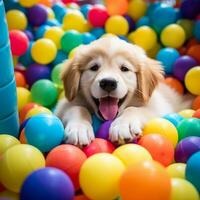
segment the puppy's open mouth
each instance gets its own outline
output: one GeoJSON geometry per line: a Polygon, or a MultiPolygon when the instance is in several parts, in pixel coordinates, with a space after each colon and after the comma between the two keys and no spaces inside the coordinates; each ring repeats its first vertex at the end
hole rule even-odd
{"type": "Polygon", "coordinates": [[[112,120],[117,116],[119,108],[123,102],[125,100],[126,96],[120,99],[108,96],[106,97],[105,97],[98,99],[93,97],[93,99],[95,103],[98,108],[98,114],[105,120],[112,120]]]}

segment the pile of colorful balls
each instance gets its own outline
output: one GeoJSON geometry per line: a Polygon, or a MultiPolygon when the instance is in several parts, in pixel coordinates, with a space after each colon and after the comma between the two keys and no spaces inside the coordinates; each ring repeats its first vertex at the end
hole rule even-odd
{"type": "Polygon", "coordinates": [[[105,0],[104,5],[80,4],[85,1],[71,0],[5,0],[6,15],[16,78],[19,116],[21,125],[20,130],[14,137],[6,133],[0,135],[0,199],[21,200],[112,200],[116,199],[131,200],[199,200],[200,186],[200,0],[180,0],[173,4],[174,1],[134,0],[105,0]],[[111,121],[102,122],[94,114],[93,119],[93,126],[96,138],[89,146],[82,148],[62,143],[64,136],[64,128],[60,120],[53,113],[57,101],[64,97],[63,86],[60,76],[64,60],[73,58],[77,47],[82,44],[86,45],[101,37],[105,37],[111,34],[116,35],[123,40],[141,46],[149,56],[162,62],[166,74],[165,83],[181,94],[190,93],[195,96],[192,107],[177,113],[171,113],[163,117],[150,120],[143,129],[143,137],[134,143],[117,146],[109,141],[109,129],[111,121]]]}

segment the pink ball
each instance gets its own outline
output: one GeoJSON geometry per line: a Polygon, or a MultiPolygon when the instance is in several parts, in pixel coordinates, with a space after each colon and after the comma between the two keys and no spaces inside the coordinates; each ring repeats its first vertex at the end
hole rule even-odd
{"type": "Polygon", "coordinates": [[[11,45],[11,49],[12,55],[16,56],[20,56],[24,54],[27,50],[29,45],[29,40],[26,34],[23,32],[19,30],[11,30],[9,33],[10,41],[11,45]]]}
{"type": "Polygon", "coordinates": [[[88,19],[91,24],[95,27],[103,27],[105,23],[109,16],[107,11],[105,7],[102,5],[96,5],[92,7],[88,13],[88,19]]]}

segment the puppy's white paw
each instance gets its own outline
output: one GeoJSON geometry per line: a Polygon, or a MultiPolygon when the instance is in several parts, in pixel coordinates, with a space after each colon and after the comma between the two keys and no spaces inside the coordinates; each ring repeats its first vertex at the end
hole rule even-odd
{"type": "Polygon", "coordinates": [[[80,121],[82,122],[76,121],[70,121],[72,122],[68,122],[65,128],[65,142],[71,144],[75,145],[82,146],[90,144],[94,137],[93,129],[90,123],[86,121],[80,121]]]}
{"type": "Polygon", "coordinates": [[[124,141],[131,141],[137,138],[141,137],[142,133],[142,124],[139,119],[135,118],[134,120],[133,118],[129,119],[126,117],[121,116],[117,118],[116,118],[111,125],[109,132],[109,137],[112,142],[124,143],[124,141]]]}

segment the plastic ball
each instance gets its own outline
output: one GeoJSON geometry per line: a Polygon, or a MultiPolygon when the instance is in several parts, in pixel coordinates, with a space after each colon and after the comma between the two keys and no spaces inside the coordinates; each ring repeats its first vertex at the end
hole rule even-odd
{"type": "Polygon", "coordinates": [[[53,27],[49,28],[46,32],[45,31],[44,38],[47,38],[53,41],[55,44],[58,50],[59,49],[61,48],[60,41],[64,33],[64,31],[59,27],[53,27]]]}
{"type": "Polygon", "coordinates": [[[35,32],[34,37],[35,35],[35,39],[42,39],[40,38],[44,37],[45,32],[50,28],[50,26],[45,24],[40,26],[35,30],[34,34],[35,32]]]}
{"type": "Polygon", "coordinates": [[[92,125],[94,133],[96,133],[98,129],[99,129],[103,122],[102,120],[98,118],[94,113],[92,116],[92,125]]]}
{"type": "Polygon", "coordinates": [[[90,199],[100,200],[105,199],[114,199],[118,197],[119,193],[119,181],[121,176],[125,169],[125,168],[123,164],[119,159],[112,155],[107,153],[100,153],[92,156],[87,159],[83,164],[81,168],[79,177],[81,188],[85,195],[90,199]]]}
{"type": "Polygon", "coordinates": [[[33,43],[32,40],[30,43],[29,41],[29,45],[28,48],[25,53],[24,55],[23,53],[23,55],[19,57],[19,61],[18,62],[22,64],[26,67],[33,63],[34,62],[31,55],[31,51],[33,43]]]}
{"type": "Polygon", "coordinates": [[[33,6],[39,2],[39,0],[27,0],[29,1],[25,0],[19,0],[19,2],[21,5],[22,6],[28,8],[33,6]]]}
{"type": "Polygon", "coordinates": [[[157,42],[154,47],[146,52],[147,54],[150,58],[154,58],[155,60],[156,56],[161,48],[161,44],[157,42]]]}
{"type": "Polygon", "coordinates": [[[97,138],[93,140],[92,143],[87,146],[83,148],[84,153],[89,157],[95,154],[100,153],[111,153],[115,150],[115,146],[114,148],[113,144],[106,140],[98,138],[97,138]]]}
{"type": "Polygon", "coordinates": [[[28,200],[26,199],[33,200],[39,199],[58,200],[73,200],[74,198],[74,189],[71,181],[69,177],[63,172],[61,170],[49,167],[44,167],[46,168],[40,169],[35,171],[27,177],[22,186],[20,193],[20,199],[23,200],[28,200]]]}
{"type": "Polygon", "coordinates": [[[0,159],[2,155],[3,157],[3,153],[10,148],[15,145],[20,144],[19,140],[18,140],[14,137],[10,135],[4,134],[0,134],[0,159]]]}
{"type": "Polygon", "coordinates": [[[200,83],[199,85],[200,81],[200,67],[195,67],[191,69],[187,72],[187,73],[185,77],[185,85],[189,92],[195,95],[200,95],[200,83]]]}
{"type": "Polygon", "coordinates": [[[78,147],[72,145],[64,144],[66,145],[61,145],[51,150],[46,159],[46,166],[50,167],[54,167],[59,169],[65,172],[70,178],[71,179],[76,190],[80,188],[79,183],[79,174],[81,167],[86,160],[87,158],[84,152],[79,149],[78,147]]]}
{"type": "Polygon", "coordinates": [[[26,87],[26,81],[24,75],[20,72],[16,72],[18,71],[14,72],[15,76],[16,84],[17,87],[26,87]]]}
{"type": "Polygon", "coordinates": [[[180,178],[185,179],[185,174],[186,164],[184,163],[174,163],[170,165],[166,168],[166,170],[172,179],[173,178],[180,178]]]}
{"type": "Polygon", "coordinates": [[[150,20],[148,16],[144,16],[142,17],[138,20],[136,24],[136,28],[138,28],[142,26],[150,26],[150,20]]]}
{"type": "Polygon", "coordinates": [[[80,9],[81,13],[83,14],[86,19],[87,19],[88,13],[92,7],[92,5],[90,4],[85,4],[81,6],[80,9]]]}
{"type": "Polygon", "coordinates": [[[9,36],[11,45],[11,49],[12,55],[16,56],[20,56],[24,54],[27,50],[29,45],[29,41],[27,36],[26,35],[26,34],[19,30],[12,30],[9,32],[9,36]]]}
{"type": "Polygon", "coordinates": [[[127,144],[122,146],[121,146],[116,149],[113,153],[113,155],[120,159],[124,164],[127,167],[131,167],[129,166],[134,165],[145,160],[152,160],[151,154],[143,147],[139,145],[135,144],[127,144]]]}
{"type": "Polygon", "coordinates": [[[195,111],[191,109],[185,109],[181,111],[178,113],[178,114],[185,118],[191,118],[195,111]]]}
{"type": "Polygon", "coordinates": [[[177,21],[177,25],[178,24],[184,29],[186,36],[186,40],[191,38],[193,35],[194,22],[191,20],[185,19],[181,19],[177,21]]]}
{"type": "Polygon", "coordinates": [[[197,61],[193,58],[191,56],[185,55],[180,57],[174,62],[173,69],[173,75],[181,81],[185,81],[184,80],[186,74],[192,67],[197,66],[197,61]]]}
{"type": "Polygon", "coordinates": [[[186,163],[190,156],[197,152],[198,151],[200,151],[200,137],[190,136],[192,137],[188,137],[181,140],[176,147],[175,152],[175,161],[177,162],[186,163]]]}
{"type": "Polygon", "coordinates": [[[200,120],[200,109],[199,109],[197,110],[196,110],[192,117],[197,118],[199,118],[200,120]]]}
{"type": "Polygon", "coordinates": [[[148,50],[152,49],[155,45],[157,41],[157,36],[154,30],[147,26],[141,26],[143,27],[139,27],[135,32],[133,32],[128,36],[130,41],[135,44],[141,46],[144,50],[148,50]]]}
{"type": "Polygon", "coordinates": [[[107,33],[110,33],[118,35],[126,35],[128,33],[129,29],[129,25],[126,19],[123,17],[119,15],[117,15],[109,17],[105,24],[105,29],[107,33]]]}
{"type": "Polygon", "coordinates": [[[95,5],[89,10],[88,14],[88,18],[89,22],[93,25],[91,26],[98,27],[103,27],[105,23],[109,16],[107,11],[105,7],[101,5],[95,5]]]}
{"type": "Polygon", "coordinates": [[[200,20],[196,21],[194,28],[194,31],[193,32],[196,39],[200,42],[200,20]]]}
{"type": "Polygon", "coordinates": [[[99,138],[101,138],[107,140],[109,139],[109,129],[111,125],[112,121],[107,121],[103,123],[99,128],[96,133],[96,137],[99,138]]]}
{"type": "Polygon", "coordinates": [[[56,57],[55,58],[52,63],[53,66],[54,64],[54,66],[59,64],[63,62],[63,61],[67,59],[68,55],[63,51],[62,50],[58,50],[57,53],[56,57]]]}
{"type": "Polygon", "coordinates": [[[127,12],[128,6],[128,1],[126,0],[115,0],[115,2],[112,1],[114,0],[106,0],[105,3],[107,10],[109,15],[123,15],[127,12]]]}
{"type": "Polygon", "coordinates": [[[187,137],[191,136],[195,136],[199,137],[200,135],[200,123],[199,119],[195,118],[187,118],[189,119],[185,119],[180,122],[177,128],[179,136],[179,141],[187,137]]]}
{"type": "Polygon", "coordinates": [[[177,178],[172,178],[171,181],[172,188],[171,192],[171,196],[170,200],[189,200],[187,199],[193,200],[197,200],[199,199],[199,195],[198,192],[194,186],[188,181],[183,179],[177,178]]]}
{"type": "Polygon", "coordinates": [[[154,161],[142,161],[144,162],[137,163],[137,164],[130,167],[125,171],[121,177],[120,184],[120,193],[123,200],[137,199],[140,200],[146,200],[150,198],[156,200],[168,200],[170,196],[170,192],[171,188],[170,178],[165,169],[162,165],[154,161]]]}
{"type": "Polygon", "coordinates": [[[135,22],[134,21],[129,15],[125,14],[124,16],[128,22],[129,26],[129,32],[133,31],[135,28],[135,22]]]}
{"type": "Polygon", "coordinates": [[[81,44],[82,44],[83,40],[82,42],[82,35],[78,32],[76,30],[72,30],[70,31],[64,32],[66,33],[62,36],[61,41],[61,47],[64,52],[68,53],[73,49],[81,44]]]}
{"type": "Polygon", "coordinates": [[[164,83],[168,85],[168,86],[172,88],[178,93],[182,95],[184,92],[184,87],[182,83],[177,79],[173,77],[167,77],[166,79],[165,77],[164,83]]]}
{"type": "Polygon", "coordinates": [[[187,55],[191,56],[192,57],[199,63],[200,63],[200,45],[192,45],[192,46],[188,48],[187,55]]]}
{"type": "Polygon", "coordinates": [[[90,32],[98,39],[99,38],[103,35],[105,34],[105,30],[102,28],[93,28],[90,32]]]}
{"type": "Polygon", "coordinates": [[[96,38],[92,33],[87,32],[82,34],[83,40],[83,44],[89,44],[93,41],[97,39],[96,38]]]}
{"type": "Polygon", "coordinates": [[[17,96],[18,106],[18,110],[21,111],[21,110],[26,104],[30,103],[32,99],[30,91],[28,89],[21,87],[17,87],[17,96]]]}
{"type": "Polygon", "coordinates": [[[41,168],[45,166],[45,160],[41,152],[33,146],[24,144],[18,144],[20,145],[15,145],[8,149],[3,155],[1,159],[0,166],[0,179],[2,184],[8,189],[14,192],[19,192],[23,182],[28,175],[35,170],[41,168]]]}
{"type": "Polygon", "coordinates": [[[28,9],[27,16],[30,24],[34,26],[39,26],[45,23],[48,17],[48,13],[46,8],[44,8],[46,7],[40,4],[38,4],[28,9]]]}
{"type": "Polygon", "coordinates": [[[57,49],[55,44],[49,39],[44,38],[36,41],[33,45],[31,50],[31,54],[34,60],[40,64],[48,64],[54,60],[56,56],[57,52],[57,49]]]}
{"type": "Polygon", "coordinates": [[[41,79],[50,79],[50,75],[51,71],[49,67],[48,66],[35,63],[35,64],[30,65],[27,69],[25,73],[25,75],[27,82],[30,87],[37,81],[41,79]]]}
{"type": "Polygon", "coordinates": [[[156,56],[156,59],[161,62],[164,68],[166,74],[171,74],[173,70],[173,65],[174,63],[180,56],[179,52],[176,49],[172,48],[164,48],[160,50],[156,56]]]}
{"type": "Polygon", "coordinates": [[[168,114],[162,117],[164,118],[171,122],[176,128],[180,122],[185,118],[183,117],[177,113],[171,113],[169,114],[168,114]]]}
{"type": "Polygon", "coordinates": [[[185,32],[183,28],[179,25],[175,24],[171,24],[167,26],[162,30],[161,35],[161,40],[163,45],[166,46],[174,48],[178,48],[182,46],[184,44],[185,40],[185,32]]]}
{"type": "Polygon", "coordinates": [[[197,96],[193,101],[192,105],[192,109],[196,110],[200,108],[200,96],[197,96]]]}
{"type": "Polygon", "coordinates": [[[28,143],[36,147],[41,151],[43,152],[47,152],[49,151],[61,143],[64,137],[64,128],[62,122],[56,116],[47,114],[41,114],[34,116],[29,119],[25,126],[25,136],[27,140],[28,143]]]}
{"type": "Polygon", "coordinates": [[[143,0],[131,0],[130,2],[129,0],[128,9],[128,13],[133,19],[137,21],[140,18],[145,15],[145,13],[147,9],[147,3],[143,0]]]}
{"type": "Polygon", "coordinates": [[[163,136],[162,135],[154,134],[149,134],[144,136],[139,140],[138,144],[145,148],[151,155],[153,159],[153,160],[157,161],[162,164],[162,165],[167,166],[173,162],[174,156],[174,148],[172,142],[163,136]]]}
{"type": "Polygon", "coordinates": [[[60,88],[63,88],[63,83],[60,77],[61,76],[61,72],[63,68],[63,63],[56,65],[53,69],[51,73],[51,78],[54,83],[60,88]]]}
{"type": "Polygon", "coordinates": [[[143,132],[144,135],[149,134],[155,133],[158,134],[165,136],[172,142],[174,147],[175,147],[178,141],[178,133],[176,128],[172,123],[165,119],[159,118],[154,118],[146,123],[144,127],[143,132]]]}
{"type": "Polygon", "coordinates": [[[39,3],[48,7],[51,7],[53,2],[55,1],[53,0],[39,0],[39,3]]]}
{"type": "Polygon", "coordinates": [[[52,113],[50,110],[44,107],[40,106],[36,107],[34,107],[27,112],[25,116],[25,119],[27,119],[36,115],[41,114],[47,114],[51,115],[52,113]]]}
{"type": "Polygon", "coordinates": [[[6,18],[8,25],[9,30],[15,30],[13,29],[21,30],[25,30],[27,26],[27,19],[24,13],[20,11],[15,9],[16,10],[12,9],[14,10],[9,10],[6,14],[6,18]]]}

